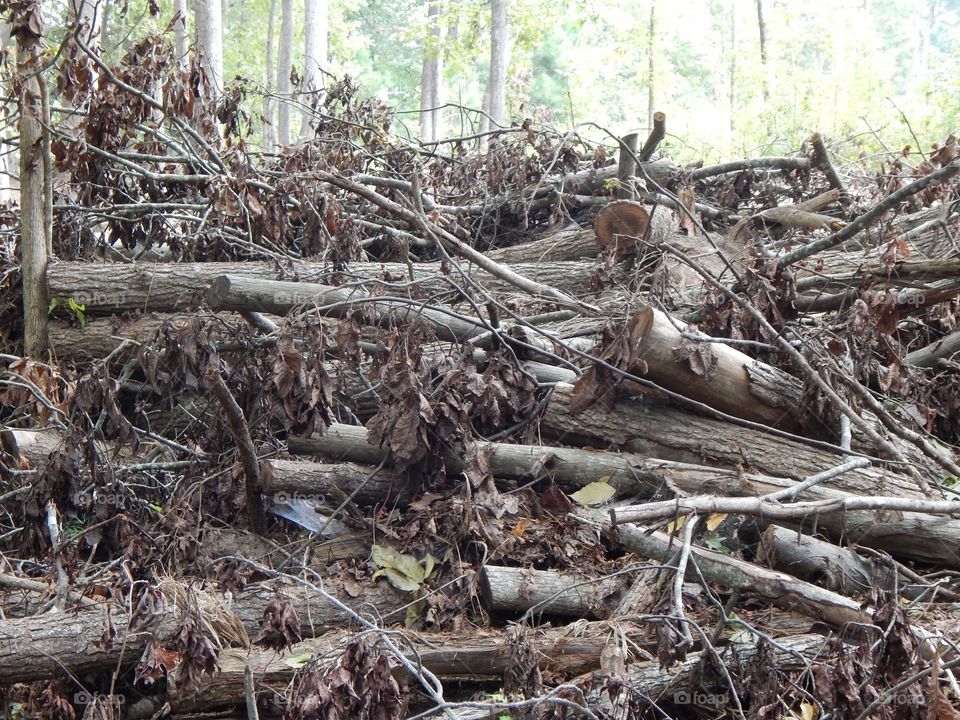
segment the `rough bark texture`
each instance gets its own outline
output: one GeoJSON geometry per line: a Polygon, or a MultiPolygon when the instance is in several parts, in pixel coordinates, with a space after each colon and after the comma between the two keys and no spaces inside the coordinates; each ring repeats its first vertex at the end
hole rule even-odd
{"type": "Polygon", "coordinates": [[[197,38],[197,50],[200,55],[201,63],[214,97],[219,96],[223,89],[224,74],[223,57],[223,23],[222,8],[220,0],[198,0],[195,10],[195,19],[197,38]]]}
{"type": "MultiPolygon", "coordinates": [[[[218,276],[227,275],[274,280],[278,277],[275,264],[263,262],[221,263],[119,264],[106,266],[79,262],[60,262],[48,269],[47,278],[52,298],[72,299],[86,306],[86,313],[92,315],[114,314],[131,310],[162,312],[194,311],[203,305],[203,294],[218,276]]],[[[541,262],[535,255],[531,260],[509,265],[515,272],[568,293],[582,293],[588,290],[597,265],[591,262],[541,262]]],[[[298,262],[293,267],[301,281],[327,283],[339,278],[348,282],[353,272],[362,277],[379,277],[405,283],[408,278],[408,266],[398,263],[355,263],[349,273],[337,275],[322,263],[298,262]]],[[[463,283],[459,272],[446,277],[440,264],[418,263],[413,266],[415,278],[429,292],[451,289],[451,283],[463,283]]],[[[513,287],[481,270],[464,264],[467,270],[478,282],[498,293],[516,291],[513,287]]]]}
{"type": "Polygon", "coordinates": [[[735,416],[776,427],[795,430],[799,428],[799,409],[802,386],[793,376],[758,362],[727,344],[686,339],[683,335],[685,323],[649,307],[640,311],[635,318],[637,330],[636,358],[640,362],[634,371],[652,380],[661,386],[735,416]],[[755,377],[759,388],[754,389],[755,377]]]}
{"type": "Polygon", "coordinates": [[[496,125],[503,126],[506,119],[506,102],[505,93],[507,68],[509,57],[507,20],[507,10],[508,0],[491,0],[491,38],[490,69],[487,90],[489,97],[489,112],[490,120],[496,125]]]}
{"type": "Polygon", "coordinates": [[[485,565],[480,575],[480,588],[486,607],[493,611],[524,612],[531,611],[536,615],[553,615],[602,618],[607,616],[612,608],[616,607],[618,597],[628,583],[626,576],[595,578],[552,570],[548,571],[485,565]]]}
{"type": "MultiPolygon", "coordinates": [[[[122,610],[113,606],[108,624],[106,605],[9,621],[0,621],[0,685],[44,679],[68,672],[74,674],[106,669],[136,663],[148,641],[154,638],[162,642],[170,638],[180,620],[180,610],[172,603],[159,608],[150,616],[141,620],[150,621],[146,628],[129,629],[130,616],[122,610]],[[110,626],[117,632],[110,643],[102,642],[104,633],[110,626]]],[[[313,637],[350,622],[349,616],[314,593],[296,585],[284,589],[297,609],[303,637],[313,637]]],[[[378,618],[388,622],[402,621],[402,612],[398,609],[409,601],[407,597],[382,582],[369,589],[359,598],[352,598],[344,592],[335,593],[344,604],[361,612],[376,612],[378,618]]],[[[257,634],[263,611],[274,594],[273,587],[256,587],[239,592],[230,608],[251,638],[257,634]]]]}
{"type": "Polygon", "coordinates": [[[277,130],[277,140],[280,146],[290,145],[291,137],[290,116],[292,59],[294,6],[293,0],[281,0],[281,19],[279,43],[279,54],[277,70],[278,115],[277,130]]]}
{"type": "Polygon", "coordinates": [[[44,214],[44,169],[41,118],[41,92],[35,71],[38,63],[38,43],[23,32],[18,40],[17,57],[17,71],[21,78],[19,96],[20,120],[20,175],[21,269],[23,292],[25,353],[32,358],[42,359],[46,352],[48,344],[47,320],[48,316],[48,298],[46,286],[46,274],[48,258],[44,214]]]}
{"type": "Polygon", "coordinates": [[[327,39],[328,31],[328,0],[304,0],[304,29],[305,39],[303,88],[306,95],[303,101],[304,107],[301,124],[300,137],[306,139],[312,134],[313,110],[320,100],[325,86],[325,78],[324,71],[327,65],[328,47],[327,39]]]}
{"type": "MultiPolygon", "coordinates": [[[[441,678],[467,677],[475,680],[499,678],[516,662],[507,633],[465,630],[455,634],[417,633],[409,638],[412,647],[405,643],[401,646],[410,658],[441,678]]],[[[286,657],[270,651],[255,648],[251,650],[227,649],[222,653],[219,662],[220,670],[215,679],[204,679],[203,684],[195,693],[171,697],[171,710],[175,715],[242,703],[244,694],[244,671],[249,664],[257,680],[258,693],[282,695],[296,672],[286,657]]],[[[542,629],[535,634],[534,643],[537,653],[537,665],[553,677],[564,679],[599,668],[601,652],[609,641],[608,629],[585,624],[574,635],[563,629],[542,629]]],[[[350,633],[339,632],[293,645],[288,652],[295,657],[309,655],[324,657],[340,651],[355,636],[350,633]]],[[[403,668],[394,670],[399,677],[404,675],[403,668]]]]}
{"type": "MultiPolygon", "coordinates": [[[[752,470],[770,475],[800,479],[840,464],[845,457],[795,441],[710,418],[699,417],[644,397],[619,399],[609,411],[597,404],[578,414],[571,413],[570,402],[572,386],[560,383],[556,386],[541,420],[541,429],[546,437],[563,437],[566,444],[578,443],[600,448],[617,448],[646,456],[704,465],[752,470]]],[[[901,495],[905,497],[924,497],[916,485],[908,478],[875,468],[860,468],[837,477],[835,487],[856,492],[867,487],[872,494],[901,495]]]]}
{"type": "Polygon", "coordinates": [[[270,497],[276,502],[281,502],[285,499],[305,497],[322,505],[337,507],[344,497],[350,496],[357,505],[393,504],[397,502],[405,502],[410,500],[410,481],[403,476],[386,470],[378,470],[374,465],[361,465],[345,462],[327,464],[294,459],[273,459],[264,464],[268,470],[262,476],[264,495],[270,497]]]}

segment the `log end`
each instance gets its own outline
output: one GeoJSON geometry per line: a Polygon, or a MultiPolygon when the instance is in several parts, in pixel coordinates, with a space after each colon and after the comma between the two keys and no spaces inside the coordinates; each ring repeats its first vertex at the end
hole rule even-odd
{"type": "Polygon", "coordinates": [[[220,275],[211,284],[206,293],[206,300],[209,306],[215,310],[221,309],[227,297],[229,296],[231,288],[231,280],[229,276],[225,275],[220,275]]]}
{"type": "Polygon", "coordinates": [[[642,204],[627,200],[610,202],[599,214],[594,223],[594,229],[598,244],[605,250],[615,250],[618,258],[623,258],[637,254],[637,244],[645,235],[650,219],[650,214],[642,204]]]}

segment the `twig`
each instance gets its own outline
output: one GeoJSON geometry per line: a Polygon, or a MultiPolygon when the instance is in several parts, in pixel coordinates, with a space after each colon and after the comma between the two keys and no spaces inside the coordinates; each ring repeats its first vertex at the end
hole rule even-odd
{"type": "Polygon", "coordinates": [[[260,492],[260,472],[259,463],[250,433],[242,410],[225,384],[217,364],[212,362],[207,368],[204,376],[212,393],[220,403],[227,417],[245,475],[245,488],[248,517],[253,531],[262,535],[266,529],[266,516],[260,492]]]}

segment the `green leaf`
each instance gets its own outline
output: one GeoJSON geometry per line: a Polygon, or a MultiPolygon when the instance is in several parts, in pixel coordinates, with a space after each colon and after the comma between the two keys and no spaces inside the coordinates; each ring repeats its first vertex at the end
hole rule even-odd
{"type": "Polygon", "coordinates": [[[405,592],[415,592],[421,587],[419,582],[411,579],[407,576],[393,568],[383,568],[383,573],[392,585],[398,589],[405,592]]]}
{"type": "Polygon", "coordinates": [[[571,495],[571,498],[584,505],[597,505],[608,501],[615,496],[616,492],[615,488],[606,482],[591,482],[576,492],[571,495]]]}
{"type": "Polygon", "coordinates": [[[284,659],[284,663],[289,667],[296,669],[302,668],[308,663],[312,656],[310,653],[305,653],[296,655],[284,659]]]}

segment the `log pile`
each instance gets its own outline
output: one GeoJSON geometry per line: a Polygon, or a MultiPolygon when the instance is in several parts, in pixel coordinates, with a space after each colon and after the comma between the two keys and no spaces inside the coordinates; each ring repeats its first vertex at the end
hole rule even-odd
{"type": "Polygon", "coordinates": [[[197,144],[99,148],[97,159],[64,166],[71,187],[138,168],[142,186],[124,198],[89,187],[79,202],[56,198],[54,251],[61,257],[47,268],[50,358],[21,358],[22,337],[8,334],[0,406],[3,410],[0,551],[0,683],[31,711],[57,701],[80,713],[125,705],[129,717],[187,717],[243,711],[264,717],[337,707],[344,717],[498,717],[572,717],[583,707],[600,717],[684,717],[727,710],[749,717],[871,717],[879,705],[899,702],[897,718],[956,718],[960,530],[957,303],[958,160],[947,153],[913,171],[895,160],[873,185],[840,176],[819,134],[799,157],[759,158],[691,169],[653,156],[658,140],[612,139],[619,152],[527,127],[496,132],[489,151],[427,155],[391,136],[366,134],[362,154],[343,129],[373,122],[376,110],[349,95],[318,137],[272,161],[197,144]]]}

